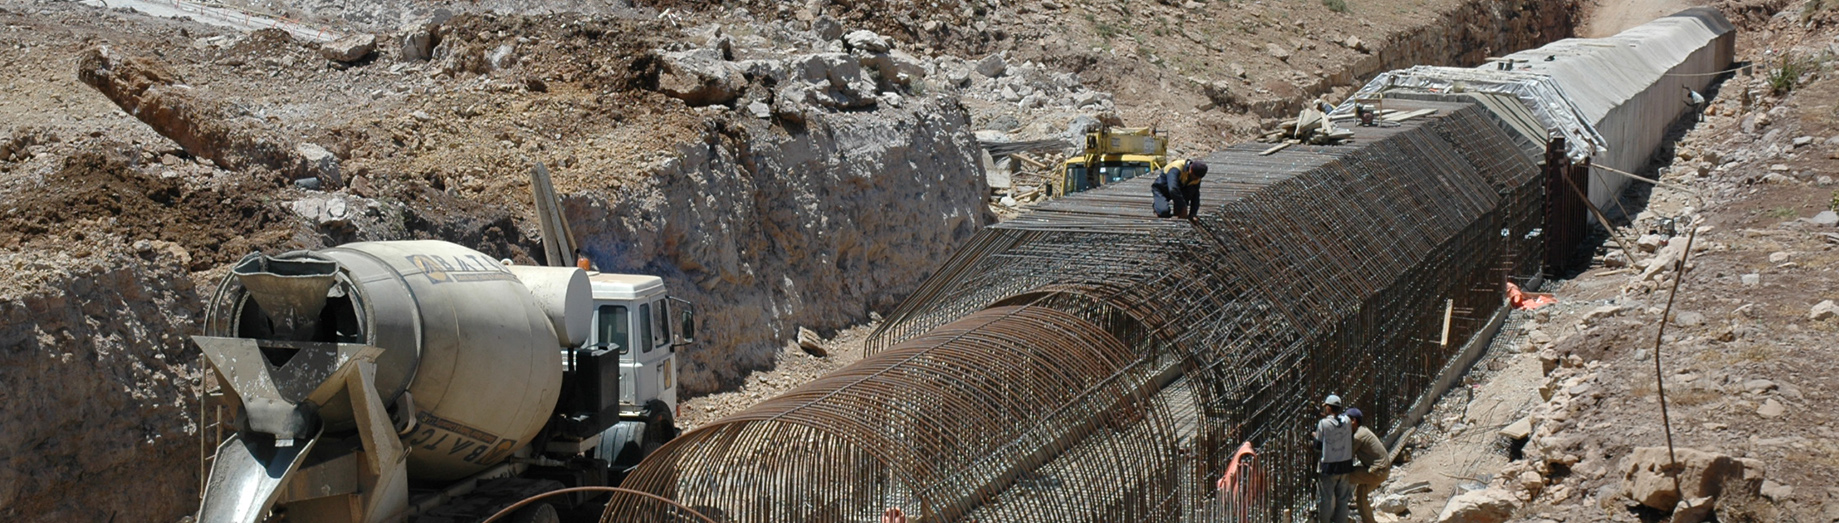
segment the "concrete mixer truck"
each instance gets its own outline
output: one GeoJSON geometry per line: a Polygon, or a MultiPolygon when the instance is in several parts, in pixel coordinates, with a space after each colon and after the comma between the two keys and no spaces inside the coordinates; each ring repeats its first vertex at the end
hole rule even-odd
{"type": "MultiPolygon", "coordinates": [[[[687,302],[669,297],[659,277],[594,273],[575,268],[512,266],[473,250],[440,240],[357,243],[272,256],[252,254],[234,265],[209,303],[202,335],[194,337],[222,391],[234,431],[215,448],[197,520],[208,523],[280,520],[299,522],[474,521],[523,496],[569,486],[612,485],[645,454],[675,436],[675,351],[694,336],[693,311],[687,302]]],[[[561,505],[535,505],[533,520],[550,520],[571,501],[564,497],[561,505]]]]}

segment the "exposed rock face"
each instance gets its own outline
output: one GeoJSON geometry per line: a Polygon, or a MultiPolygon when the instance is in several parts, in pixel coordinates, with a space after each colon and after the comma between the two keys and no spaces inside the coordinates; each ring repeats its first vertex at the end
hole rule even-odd
{"type": "Polygon", "coordinates": [[[927,75],[926,66],[919,59],[899,50],[888,52],[867,54],[858,58],[861,65],[876,73],[882,81],[878,88],[889,90],[896,86],[905,87],[927,75]]]}
{"type": "Polygon", "coordinates": [[[334,189],[342,186],[342,179],[339,161],[335,155],[317,144],[307,143],[302,143],[295,146],[294,151],[303,165],[305,172],[320,180],[325,188],[334,189]]]}
{"type": "MultiPolygon", "coordinates": [[[[1489,56],[1511,50],[1531,48],[1571,36],[1578,3],[1566,0],[1507,0],[1496,2],[1469,2],[1445,12],[1436,20],[1425,20],[1416,31],[1397,32],[1380,42],[1359,42],[1356,49],[1366,53],[1350,66],[1311,78],[1305,83],[1300,83],[1248,101],[1244,106],[1252,112],[1264,116],[1292,116],[1313,97],[1328,92],[1335,86],[1353,84],[1358,79],[1370,78],[1380,72],[1417,65],[1430,64],[1466,66],[1483,64],[1489,56]]],[[[1266,52],[1274,56],[1291,53],[1288,49],[1266,48],[1266,52]]]]}
{"type": "Polygon", "coordinates": [[[198,299],[184,265],[185,252],[168,242],[144,242],[142,255],[102,254],[76,258],[60,253],[0,253],[0,266],[14,267],[40,277],[33,280],[0,282],[0,428],[0,511],[0,519],[11,521],[171,521],[196,509],[198,457],[195,396],[189,383],[198,354],[182,336],[195,330],[198,299]]]}
{"type": "Polygon", "coordinates": [[[871,309],[888,310],[986,223],[985,186],[965,111],[950,100],[918,99],[901,107],[859,112],[817,113],[800,130],[788,132],[759,119],[739,116],[708,131],[703,142],[680,147],[681,158],[664,162],[648,186],[630,195],[571,195],[564,204],[588,255],[605,271],[661,274],[674,295],[688,299],[699,308],[698,345],[682,350],[680,380],[688,393],[709,392],[771,362],[772,355],[794,339],[799,326],[830,330],[865,318],[871,309]]]}
{"type": "Polygon", "coordinates": [[[821,15],[812,22],[812,29],[820,39],[827,41],[832,41],[842,37],[844,33],[844,27],[839,21],[828,15],[821,15]]]}

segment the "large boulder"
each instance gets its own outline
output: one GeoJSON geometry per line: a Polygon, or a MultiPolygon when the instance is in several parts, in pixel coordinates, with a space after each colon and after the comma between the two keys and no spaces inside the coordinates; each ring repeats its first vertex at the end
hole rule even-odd
{"type": "Polygon", "coordinates": [[[1809,314],[1809,319],[1817,321],[1821,321],[1839,317],[1839,304],[1835,304],[1834,300],[1824,300],[1812,307],[1809,314]]]}
{"type": "Polygon", "coordinates": [[[798,110],[799,106],[835,109],[857,109],[871,107],[876,104],[876,86],[863,72],[861,64],[855,57],[841,53],[821,53],[788,59],[789,69],[786,82],[782,85],[775,97],[775,101],[781,111],[798,110]]]}
{"type": "Polygon", "coordinates": [[[862,66],[876,72],[883,85],[878,87],[907,86],[927,75],[926,65],[917,58],[898,50],[888,52],[869,54],[858,59],[862,66]]]}
{"type": "Polygon", "coordinates": [[[433,58],[433,50],[440,42],[440,26],[452,17],[451,12],[445,9],[437,9],[428,15],[406,24],[398,31],[397,36],[401,43],[401,58],[406,61],[427,60],[433,58]]]}
{"type": "Polygon", "coordinates": [[[262,168],[286,177],[285,182],[314,177],[323,185],[338,185],[336,158],[319,146],[296,147],[289,136],[267,126],[264,120],[248,117],[247,109],[207,96],[187,86],[185,81],[162,62],[145,56],[125,56],[104,47],[86,50],[78,57],[77,74],[79,80],[96,89],[127,113],[135,116],[194,156],[212,161],[218,167],[237,171],[262,168]]]}
{"type": "Polygon", "coordinates": [[[1113,103],[1110,94],[1098,91],[1084,90],[1076,93],[1071,97],[1075,107],[1082,110],[1089,108],[1101,110],[1107,109],[1113,103]]]}
{"type": "Polygon", "coordinates": [[[1373,502],[1373,506],[1376,511],[1394,515],[1401,515],[1409,511],[1410,505],[1410,497],[1394,493],[1380,496],[1373,502]]]}
{"type": "Polygon", "coordinates": [[[1681,502],[1673,511],[1667,523],[1701,523],[1711,518],[1714,514],[1716,507],[1714,498],[1706,497],[1701,497],[1681,502]]]}
{"type": "Polygon", "coordinates": [[[1757,494],[1763,479],[1763,464],[1758,460],[1733,458],[1726,455],[1686,448],[1676,448],[1675,453],[1680,466],[1677,490],[1673,477],[1667,473],[1671,464],[1666,447],[1639,447],[1624,459],[1624,494],[1641,505],[1660,510],[1671,511],[1679,504],[1683,494],[1685,499],[1716,498],[1731,488],[1742,489],[1749,494],[1757,494]]]}
{"type": "Polygon", "coordinates": [[[828,41],[833,41],[842,37],[844,33],[844,27],[839,21],[828,15],[821,15],[812,22],[812,29],[821,40],[828,41]]]}
{"type": "Polygon", "coordinates": [[[885,53],[892,48],[891,44],[883,37],[872,31],[866,30],[857,30],[845,34],[842,38],[850,49],[871,53],[885,53]]]}
{"type": "Polygon", "coordinates": [[[667,95],[681,99],[691,106],[726,104],[740,97],[746,91],[747,81],[741,65],[724,60],[720,50],[705,48],[687,51],[660,53],[661,67],[658,83],[659,90],[667,95]]]}
{"type": "Polygon", "coordinates": [[[322,45],[321,53],[326,59],[337,62],[356,62],[368,56],[375,50],[376,40],[375,34],[361,33],[344,37],[322,45]]]}
{"type": "Polygon", "coordinates": [[[342,177],[338,158],[331,152],[316,144],[310,143],[300,143],[295,146],[295,153],[302,163],[299,173],[309,177],[318,179],[321,186],[329,190],[342,186],[342,177]]]}
{"type": "Polygon", "coordinates": [[[310,194],[310,195],[288,204],[288,208],[323,231],[351,232],[353,225],[352,220],[359,214],[370,206],[368,200],[360,197],[343,195],[335,193],[310,194]]]}
{"type": "Polygon", "coordinates": [[[1442,523],[1502,523],[1511,517],[1518,502],[1511,493],[1496,488],[1490,488],[1467,492],[1452,498],[1438,515],[1437,522],[1442,523]]]}
{"type": "Polygon", "coordinates": [[[1008,66],[1004,57],[1000,54],[991,54],[977,62],[974,70],[985,77],[994,78],[1002,76],[1007,71],[1008,66]]]}

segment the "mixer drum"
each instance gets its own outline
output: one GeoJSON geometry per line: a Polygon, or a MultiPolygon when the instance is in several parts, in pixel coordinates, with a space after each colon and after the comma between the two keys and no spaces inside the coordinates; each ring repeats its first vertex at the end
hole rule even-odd
{"type": "MultiPolygon", "coordinates": [[[[204,331],[211,336],[367,344],[380,347],[375,384],[381,397],[392,401],[408,391],[416,412],[414,429],[403,436],[410,476],[425,480],[456,480],[500,462],[531,440],[551,414],[560,391],[562,363],[558,328],[532,293],[507,267],[483,253],[442,241],[360,242],[318,251],[288,253],[245,271],[241,263],[220,289],[204,331]],[[324,304],[282,298],[264,278],[311,279],[284,273],[321,271],[324,304]]],[[[329,434],[355,429],[348,400],[340,395],[317,411],[329,434]]],[[[295,282],[289,292],[317,298],[318,291],[300,292],[295,282]]]]}

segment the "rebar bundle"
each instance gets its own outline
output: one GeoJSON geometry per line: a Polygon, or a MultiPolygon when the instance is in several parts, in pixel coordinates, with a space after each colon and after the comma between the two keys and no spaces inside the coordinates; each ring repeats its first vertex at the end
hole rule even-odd
{"type": "Polygon", "coordinates": [[[1482,95],[1444,95],[1387,104],[1436,112],[1392,128],[1360,128],[1351,146],[1297,146],[1269,156],[1249,144],[1205,157],[1213,172],[1202,185],[1203,213],[1194,222],[1153,217],[1147,176],[1063,198],[983,231],[902,304],[874,334],[865,360],[679,438],[648,458],[623,485],[680,501],[719,521],[876,521],[886,508],[900,508],[916,521],[1261,521],[1302,519],[1311,507],[1316,458],[1309,433],[1322,397],[1336,393],[1368,413],[1367,426],[1386,433],[1427,396],[1434,378],[1501,307],[1506,281],[1541,269],[1546,186],[1538,163],[1549,145],[1524,108],[1482,95]],[[1221,493],[1214,483],[1246,442],[1259,454],[1247,477],[1221,493]]]}

